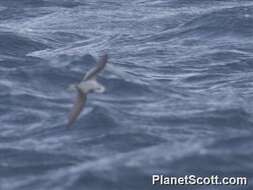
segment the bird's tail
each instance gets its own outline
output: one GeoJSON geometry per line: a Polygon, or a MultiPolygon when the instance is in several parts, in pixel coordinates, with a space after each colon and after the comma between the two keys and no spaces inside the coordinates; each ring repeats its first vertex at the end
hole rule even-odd
{"type": "Polygon", "coordinates": [[[77,84],[70,84],[67,89],[68,91],[72,92],[76,91],[77,87],[77,84]]]}

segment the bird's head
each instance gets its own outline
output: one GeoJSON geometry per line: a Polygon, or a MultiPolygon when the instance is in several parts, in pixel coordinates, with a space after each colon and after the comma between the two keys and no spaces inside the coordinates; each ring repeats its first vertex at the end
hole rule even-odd
{"type": "Polygon", "coordinates": [[[92,93],[103,93],[105,91],[105,87],[101,84],[99,83],[95,80],[90,82],[92,82],[92,84],[89,92],[92,93]]]}
{"type": "Polygon", "coordinates": [[[99,84],[99,86],[97,86],[94,90],[95,93],[101,93],[105,92],[105,87],[103,85],[99,84]]]}

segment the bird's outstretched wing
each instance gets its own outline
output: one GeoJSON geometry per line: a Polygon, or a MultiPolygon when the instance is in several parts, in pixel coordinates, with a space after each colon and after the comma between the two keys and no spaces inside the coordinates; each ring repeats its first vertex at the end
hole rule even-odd
{"type": "Polygon", "coordinates": [[[86,94],[84,94],[81,90],[77,88],[77,94],[78,92],[76,99],[74,103],[74,105],[70,113],[68,118],[68,122],[67,127],[72,127],[75,121],[78,117],[81,111],[83,110],[85,102],[86,102],[86,96],[87,98],[86,94]]]}
{"type": "Polygon", "coordinates": [[[96,77],[97,74],[103,70],[106,64],[108,59],[108,55],[107,54],[103,54],[105,55],[102,55],[98,61],[98,62],[95,68],[94,68],[87,72],[83,79],[84,80],[89,80],[96,77]]]}

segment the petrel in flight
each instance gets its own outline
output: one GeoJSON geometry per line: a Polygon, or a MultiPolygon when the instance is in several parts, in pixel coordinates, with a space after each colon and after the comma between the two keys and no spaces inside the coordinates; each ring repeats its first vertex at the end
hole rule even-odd
{"type": "Polygon", "coordinates": [[[95,92],[98,93],[102,93],[105,91],[105,87],[101,84],[97,82],[96,78],[99,73],[103,70],[106,65],[108,58],[108,56],[109,55],[105,54],[101,56],[100,57],[97,63],[96,67],[95,67],[86,73],[82,80],[79,84],[74,84],[70,85],[70,89],[72,90],[73,89],[77,91],[77,96],[75,100],[74,105],[68,117],[68,120],[67,127],[72,127],[74,123],[80,114],[84,107],[87,98],[87,94],[95,92]]]}

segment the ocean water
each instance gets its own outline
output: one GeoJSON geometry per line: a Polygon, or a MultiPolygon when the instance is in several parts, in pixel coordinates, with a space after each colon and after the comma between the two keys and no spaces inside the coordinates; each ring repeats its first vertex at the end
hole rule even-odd
{"type": "Polygon", "coordinates": [[[253,2],[249,0],[53,0],[0,0],[0,186],[0,190],[120,190],[183,189],[219,190],[232,189],[253,189],[253,30],[253,2]],[[85,108],[72,129],[66,129],[66,118],[72,106],[75,93],[67,91],[67,87],[81,79],[84,73],[95,65],[95,59],[105,50],[109,55],[109,61],[105,70],[97,79],[108,88],[104,94],[90,94],[85,108]],[[206,176],[216,175],[223,176],[247,176],[248,186],[172,186],[152,185],[151,175],[162,174],[168,176],[183,176],[187,175],[206,176]]]}

